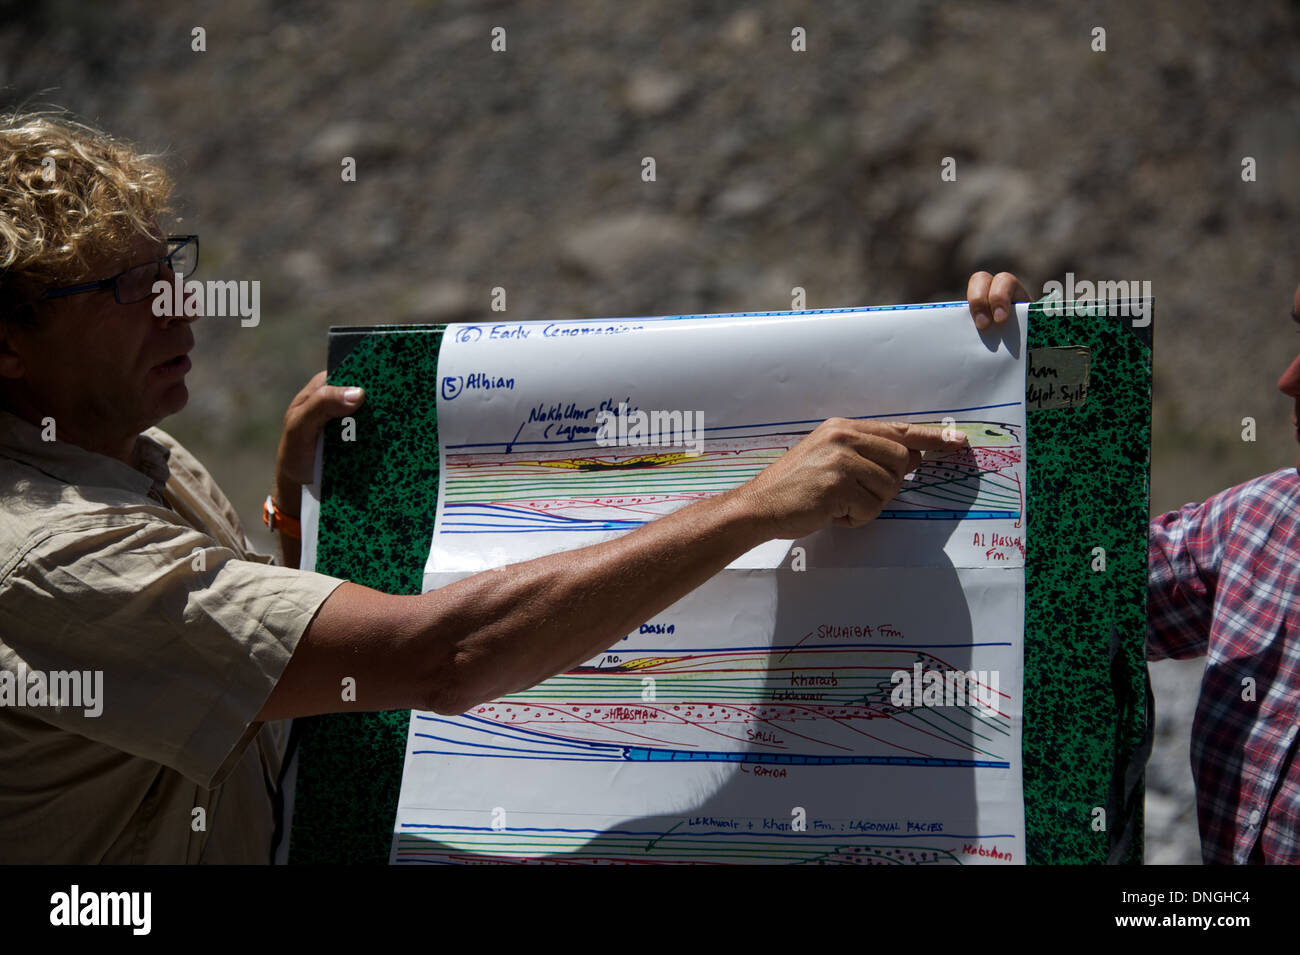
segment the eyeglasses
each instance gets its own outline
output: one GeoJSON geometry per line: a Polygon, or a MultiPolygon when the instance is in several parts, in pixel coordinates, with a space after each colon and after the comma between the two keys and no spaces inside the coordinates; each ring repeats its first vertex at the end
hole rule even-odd
{"type": "Polygon", "coordinates": [[[197,270],[199,247],[198,235],[178,236],[167,236],[168,254],[151,262],[135,266],[111,277],[87,283],[45,290],[41,298],[46,300],[112,288],[118,304],[127,305],[144,301],[152,297],[154,284],[162,278],[162,267],[164,262],[172,272],[190,276],[197,270]]]}

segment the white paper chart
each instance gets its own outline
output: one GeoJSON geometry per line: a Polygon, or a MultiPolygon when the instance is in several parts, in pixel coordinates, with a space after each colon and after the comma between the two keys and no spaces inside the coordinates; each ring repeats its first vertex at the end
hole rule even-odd
{"type": "Polygon", "coordinates": [[[835,528],[758,548],[605,652],[537,686],[452,717],[413,711],[392,852],[400,864],[469,864],[479,862],[956,864],[1025,861],[1021,755],[1025,513],[1024,410],[1025,305],[1007,328],[978,333],[964,303],[806,312],[466,325],[448,329],[437,372],[441,469],[437,519],[426,568],[426,591],[481,570],[602,541],[752,478],[828,417],[925,422],[963,430],[970,443],[959,451],[929,453],[879,518],[862,529],[835,528]]]}

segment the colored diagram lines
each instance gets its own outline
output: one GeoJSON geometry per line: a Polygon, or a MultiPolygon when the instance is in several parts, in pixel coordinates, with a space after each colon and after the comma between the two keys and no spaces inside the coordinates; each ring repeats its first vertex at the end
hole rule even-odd
{"type": "Polygon", "coordinates": [[[845,833],[700,831],[674,828],[667,831],[615,829],[606,830],[542,828],[500,829],[404,823],[396,839],[395,862],[411,864],[630,864],[651,865],[688,864],[885,865],[963,865],[959,852],[941,846],[907,843],[892,844],[876,836],[853,836],[845,833]]]}
{"type": "Polygon", "coordinates": [[[885,649],[863,645],[831,647],[794,645],[790,647],[606,654],[596,666],[578,667],[525,691],[479,706],[455,718],[416,713],[412,755],[571,761],[680,762],[706,761],[779,765],[881,765],[919,767],[1008,767],[1011,729],[1009,698],[998,688],[996,674],[960,670],[931,653],[914,649],[885,649]],[[910,682],[940,682],[954,691],[926,706],[895,703],[901,673],[910,682]]]}
{"type": "Polygon", "coordinates": [[[800,437],[796,435],[712,442],[698,457],[680,452],[652,454],[623,448],[600,453],[549,452],[540,454],[448,455],[442,533],[569,531],[631,529],[694,501],[742,484],[779,458],[800,437]]]}
{"type": "MultiPolygon", "coordinates": [[[[803,437],[801,432],[708,441],[702,454],[625,448],[494,454],[447,454],[441,534],[580,532],[632,529],[696,500],[724,491],[750,480],[803,437]]],[[[1020,427],[984,421],[959,421],[949,426],[966,433],[971,445],[956,452],[930,452],[882,514],[880,519],[1019,519],[1023,504],[1020,427]]]]}

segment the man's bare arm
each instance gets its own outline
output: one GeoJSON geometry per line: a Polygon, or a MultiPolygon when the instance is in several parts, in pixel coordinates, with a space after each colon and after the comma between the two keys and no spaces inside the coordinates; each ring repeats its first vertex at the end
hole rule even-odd
{"type": "Polygon", "coordinates": [[[532,685],[592,657],[706,581],[747,550],[772,538],[799,538],[830,524],[859,527],[877,516],[925,450],[952,448],[965,439],[945,440],[938,428],[831,418],[748,484],[682,509],[615,540],[481,573],[421,596],[390,596],[351,583],[342,584],[322,605],[258,718],[264,720],[347,710],[417,708],[452,714],[532,685]],[[341,703],[341,682],[346,676],[356,680],[356,703],[341,703]]]}

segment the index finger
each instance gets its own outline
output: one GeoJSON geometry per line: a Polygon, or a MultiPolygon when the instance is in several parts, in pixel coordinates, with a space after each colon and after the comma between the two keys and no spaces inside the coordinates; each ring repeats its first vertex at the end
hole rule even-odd
{"type": "Polygon", "coordinates": [[[949,450],[967,445],[969,440],[964,432],[939,426],[897,422],[862,421],[855,423],[861,426],[865,433],[873,434],[894,440],[910,450],[949,450]]]}

